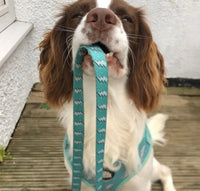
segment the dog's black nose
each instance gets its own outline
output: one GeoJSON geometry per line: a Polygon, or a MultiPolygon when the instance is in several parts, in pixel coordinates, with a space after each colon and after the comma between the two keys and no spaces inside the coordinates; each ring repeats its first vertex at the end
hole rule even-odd
{"type": "Polygon", "coordinates": [[[113,12],[110,10],[103,8],[94,8],[96,9],[92,9],[88,14],[86,20],[87,23],[90,23],[92,28],[101,31],[103,31],[111,29],[113,26],[117,24],[117,19],[113,12]]]}

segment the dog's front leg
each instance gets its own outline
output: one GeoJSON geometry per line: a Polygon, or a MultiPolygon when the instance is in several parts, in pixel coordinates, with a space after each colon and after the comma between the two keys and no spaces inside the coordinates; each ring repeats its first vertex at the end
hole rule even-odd
{"type": "Polygon", "coordinates": [[[154,182],[158,180],[162,180],[161,181],[163,185],[164,191],[176,191],[175,187],[174,186],[172,177],[171,172],[171,171],[167,166],[160,164],[154,157],[153,164],[153,177],[152,181],[154,182]]]}

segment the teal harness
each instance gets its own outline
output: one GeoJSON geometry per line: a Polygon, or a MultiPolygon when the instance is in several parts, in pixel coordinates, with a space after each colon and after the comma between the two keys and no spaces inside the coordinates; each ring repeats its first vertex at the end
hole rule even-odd
{"type": "MultiPolygon", "coordinates": [[[[70,144],[68,139],[68,135],[66,134],[63,144],[64,152],[65,157],[69,165],[72,169],[72,191],[81,191],[81,181],[85,182],[87,185],[97,191],[114,191],[118,190],[121,186],[133,177],[136,173],[135,171],[128,175],[124,164],[119,160],[115,165],[120,166],[119,170],[113,172],[108,169],[104,168],[103,164],[104,158],[104,153],[106,130],[107,108],[108,84],[108,78],[107,63],[105,55],[103,51],[96,45],[90,46],[81,46],[78,51],[76,57],[74,69],[73,94],[73,125],[74,129],[73,134],[73,157],[71,156],[70,151],[70,144]],[[83,87],[83,74],[81,64],[83,63],[84,57],[88,53],[91,55],[95,69],[96,81],[96,148],[96,174],[93,178],[88,178],[87,174],[83,170],[83,159],[84,137],[84,110],[83,87]],[[103,172],[112,175],[108,178],[103,178],[103,172]]],[[[144,132],[143,137],[139,145],[138,150],[139,155],[141,160],[141,164],[138,168],[137,173],[142,169],[148,159],[151,152],[152,146],[152,139],[148,128],[146,125],[144,132]]]]}

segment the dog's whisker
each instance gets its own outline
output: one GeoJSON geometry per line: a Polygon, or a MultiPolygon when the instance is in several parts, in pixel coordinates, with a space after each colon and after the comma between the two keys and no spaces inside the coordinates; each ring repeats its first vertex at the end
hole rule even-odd
{"type": "Polygon", "coordinates": [[[130,47],[129,45],[129,49],[132,60],[132,63],[135,64],[135,60],[136,58],[134,53],[130,47]]]}
{"type": "Polygon", "coordinates": [[[70,49],[70,45],[72,49],[72,38],[71,38],[67,40],[69,41],[65,42],[67,43],[67,49],[70,49]]]}
{"type": "Polygon", "coordinates": [[[70,63],[65,62],[67,61],[69,56],[70,56],[72,52],[72,48],[71,46],[69,50],[68,48],[68,52],[64,62],[64,66],[66,63],[70,65],[70,63]]]}
{"type": "Polygon", "coordinates": [[[70,32],[74,33],[75,30],[71,28],[66,28],[61,26],[57,26],[56,25],[55,30],[60,31],[66,32],[70,32]]]}
{"type": "Polygon", "coordinates": [[[138,43],[136,42],[135,39],[130,40],[129,38],[129,42],[136,44],[138,43]]]}
{"type": "Polygon", "coordinates": [[[68,47],[70,43],[71,39],[72,41],[72,36],[74,35],[69,35],[71,36],[67,37],[66,41],[66,45],[67,45],[63,53],[62,58],[62,62],[65,63],[63,62],[65,54],[68,49],[68,47]]]}
{"type": "Polygon", "coordinates": [[[66,26],[58,25],[56,26],[64,29],[67,29],[75,31],[75,28],[68,27],[66,26]]]}
{"type": "Polygon", "coordinates": [[[73,35],[69,35],[69,37],[67,37],[66,41],[67,47],[68,45],[72,40],[73,36],[73,35]]]}
{"type": "Polygon", "coordinates": [[[150,38],[152,37],[144,35],[136,34],[132,34],[128,33],[127,36],[139,37],[150,38]]]}
{"type": "MultiPolygon", "coordinates": [[[[63,68],[66,65],[66,62],[67,64],[70,64],[70,63],[67,63],[67,60],[69,56],[68,56],[70,54],[71,55],[71,52],[72,52],[71,40],[72,41],[72,39],[68,41],[68,44],[63,54],[63,57],[62,60],[65,60],[63,61],[63,68]],[[66,52],[68,53],[66,54],[66,52]],[[66,56],[66,57],[65,56],[66,56]],[[65,58],[64,58],[65,57],[65,58]]],[[[72,58],[72,57],[71,58],[72,58]]]]}
{"type": "Polygon", "coordinates": [[[148,38],[140,37],[136,37],[128,36],[129,39],[139,40],[137,39],[141,40],[139,39],[144,40],[148,38]]]}
{"type": "Polygon", "coordinates": [[[62,58],[63,66],[64,69],[65,63],[66,59],[65,61],[66,58],[65,55],[68,49],[68,46],[67,46],[64,51],[63,54],[62,58]]]}
{"type": "Polygon", "coordinates": [[[145,40],[146,39],[150,39],[152,37],[149,37],[145,36],[147,37],[143,36],[131,36],[127,35],[128,38],[131,39],[140,39],[145,40]]]}
{"type": "MultiPolygon", "coordinates": [[[[70,55],[69,59],[72,60],[72,39],[68,42],[68,46],[67,47],[70,52],[69,57],[70,55]]],[[[70,64],[69,62],[68,64],[70,64]]]]}
{"type": "Polygon", "coordinates": [[[58,28],[58,27],[54,30],[65,32],[72,32],[73,34],[74,31],[66,29],[58,28]]]}

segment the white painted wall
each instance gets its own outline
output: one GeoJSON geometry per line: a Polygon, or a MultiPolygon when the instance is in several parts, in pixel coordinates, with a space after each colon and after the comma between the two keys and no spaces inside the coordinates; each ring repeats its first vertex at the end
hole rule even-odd
{"type": "Polygon", "coordinates": [[[154,38],[160,49],[165,59],[165,63],[167,72],[167,77],[197,78],[198,80],[200,77],[200,0],[126,0],[135,6],[142,6],[146,10],[148,23],[150,24],[153,34],[154,38]]]}
{"type": "MultiPolygon", "coordinates": [[[[39,51],[36,49],[39,43],[42,39],[42,35],[46,29],[51,28],[56,19],[54,17],[63,3],[70,2],[70,0],[15,0],[16,15],[18,20],[32,22],[34,25],[34,29],[18,48],[5,64],[0,69],[0,145],[7,145],[26,101],[28,95],[33,84],[34,83],[39,81],[37,68],[37,64],[39,56],[39,51]]],[[[148,16],[148,20],[152,29],[154,38],[164,56],[167,70],[167,77],[200,78],[200,0],[140,0],[126,0],[135,6],[143,6],[143,8],[147,10],[148,16]]]]}

